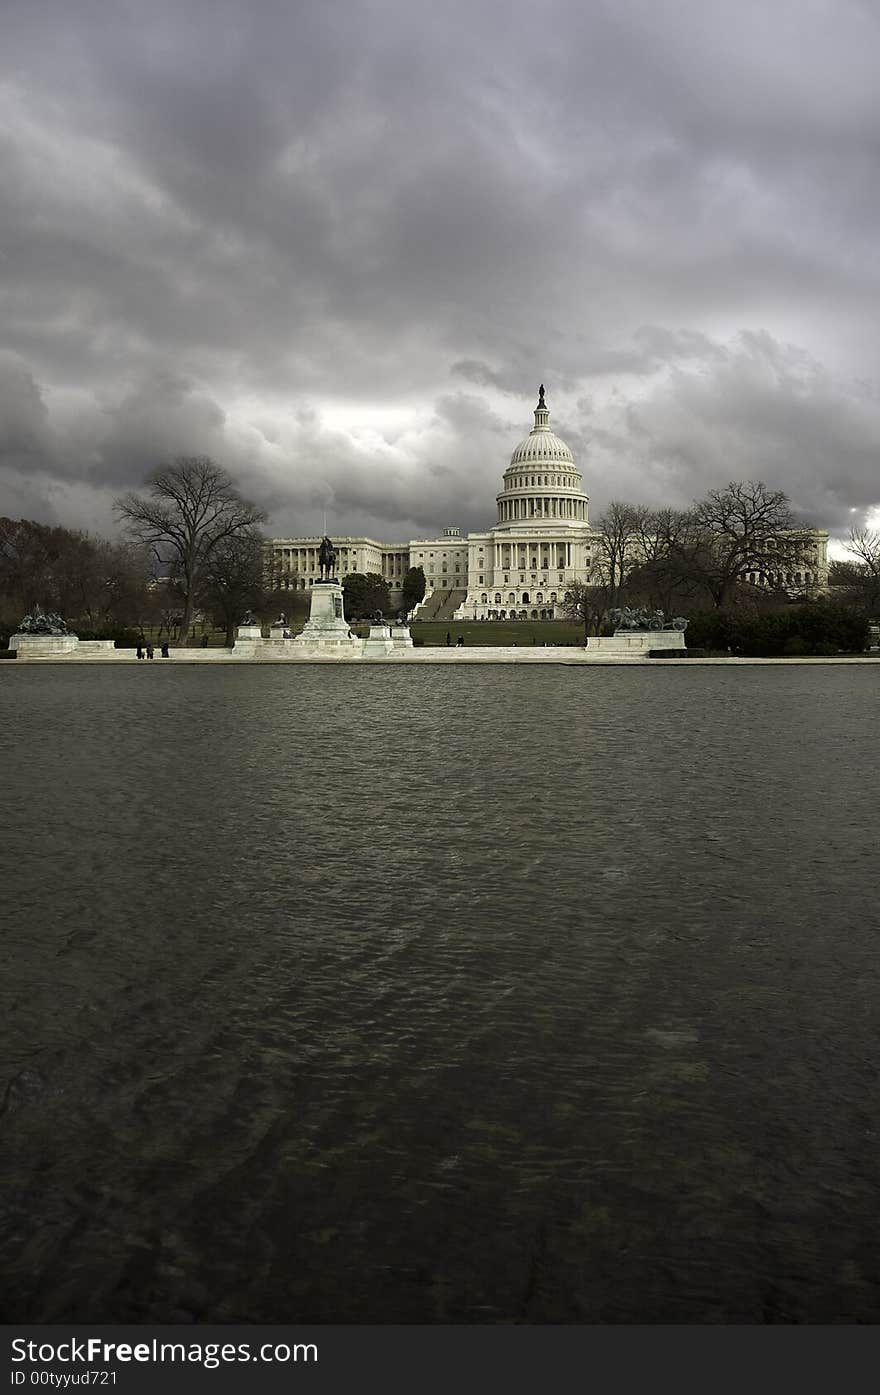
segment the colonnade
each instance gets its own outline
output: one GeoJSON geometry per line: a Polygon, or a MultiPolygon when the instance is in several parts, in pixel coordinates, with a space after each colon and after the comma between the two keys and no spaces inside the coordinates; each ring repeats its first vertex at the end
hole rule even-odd
{"type": "MultiPolygon", "coordinates": [[[[509,541],[496,541],[492,546],[492,559],[490,571],[499,572],[526,571],[531,572],[569,569],[574,563],[571,541],[561,539],[538,539],[522,540],[516,539],[509,541]]],[[[479,565],[479,570],[484,571],[489,564],[487,560],[479,565]]]]}
{"type": "Polygon", "coordinates": [[[586,501],[578,498],[571,499],[552,496],[525,497],[498,500],[498,522],[508,522],[530,518],[562,518],[575,521],[587,521],[586,501]]]}

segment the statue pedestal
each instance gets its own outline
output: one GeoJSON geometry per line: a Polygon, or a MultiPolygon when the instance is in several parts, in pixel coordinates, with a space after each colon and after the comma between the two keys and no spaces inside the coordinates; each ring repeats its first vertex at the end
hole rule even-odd
{"type": "Polygon", "coordinates": [[[386,655],[393,652],[395,646],[392,638],[390,625],[382,624],[371,624],[368,638],[363,643],[363,651],[364,657],[386,655]]]}
{"type": "Polygon", "coordinates": [[[591,652],[597,651],[603,654],[637,657],[647,657],[649,652],[662,650],[681,651],[686,648],[684,632],[676,630],[632,631],[621,630],[609,637],[589,637],[586,648],[591,652]]]}
{"type": "Polygon", "coordinates": [[[260,650],[264,643],[260,625],[255,624],[239,625],[236,631],[236,637],[233,647],[233,653],[245,657],[253,657],[260,650]]]}
{"type": "Polygon", "coordinates": [[[310,616],[301,633],[289,642],[298,650],[333,651],[337,652],[356,651],[360,648],[360,641],[351,635],[348,624],[344,617],[342,584],[337,580],[314,582],[310,594],[310,616]]]}
{"type": "Polygon", "coordinates": [[[10,650],[16,650],[19,659],[46,657],[69,654],[77,650],[80,642],[77,636],[72,634],[56,635],[20,632],[10,636],[8,646],[10,650]]]}
{"type": "Polygon", "coordinates": [[[394,652],[407,648],[413,648],[413,642],[408,625],[394,625],[391,630],[391,636],[394,652]]]}

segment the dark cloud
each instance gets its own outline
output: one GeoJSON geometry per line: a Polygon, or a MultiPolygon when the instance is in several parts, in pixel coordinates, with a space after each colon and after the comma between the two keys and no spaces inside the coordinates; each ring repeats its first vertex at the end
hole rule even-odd
{"type": "Polygon", "coordinates": [[[545,380],[556,426],[576,450],[594,506],[615,495],[678,503],[727,478],[758,474],[787,489],[798,506],[833,529],[876,504],[880,327],[876,322],[880,25],[873,7],[850,0],[729,4],[729,0],[550,0],[542,6],[449,3],[432,9],[386,0],[295,7],[278,0],[161,0],[139,7],[88,0],[7,0],[0,105],[0,273],[6,370],[0,364],[0,509],[75,510],[78,522],[110,527],[109,500],[169,453],[215,454],[270,508],[276,528],[312,532],[327,509],[334,526],[405,536],[455,521],[468,528],[491,523],[500,475],[545,380]]]}

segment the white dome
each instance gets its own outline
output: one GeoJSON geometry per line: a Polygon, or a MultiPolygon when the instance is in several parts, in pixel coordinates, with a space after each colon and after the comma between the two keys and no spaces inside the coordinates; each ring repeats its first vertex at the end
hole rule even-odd
{"type": "Polygon", "coordinates": [[[549,426],[549,413],[544,400],[544,389],[541,385],[538,407],[535,411],[535,425],[527,437],[517,445],[511,456],[510,465],[556,464],[564,467],[575,468],[572,454],[566,443],[553,433],[549,426]]]}
{"type": "Polygon", "coordinates": [[[572,454],[568,446],[547,427],[535,427],[523,441],[519,443],[512,454],[510,464],[514,465],[524,463],[530,464],[536,462],[554,462],[573,467],[574,463],[572,454]]]}

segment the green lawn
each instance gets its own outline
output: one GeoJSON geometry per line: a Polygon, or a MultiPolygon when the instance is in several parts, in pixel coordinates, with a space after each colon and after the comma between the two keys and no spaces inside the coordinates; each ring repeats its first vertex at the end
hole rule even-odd
{"type": "Polygon", "coordinates": [[[421,641],[425,646],[445,645],[448,632],[453,646],[461,635],[466,646],[514,646],[555,645],[584,646],[583,627],[574,621],[496,621],[477,622],[431,621],[421,622],[415,621],[411,626],[411,633],[415,642],[421,641]]]}

